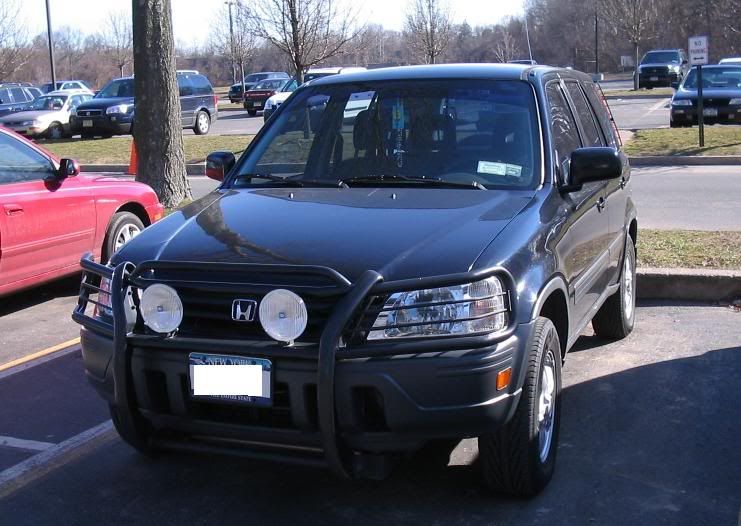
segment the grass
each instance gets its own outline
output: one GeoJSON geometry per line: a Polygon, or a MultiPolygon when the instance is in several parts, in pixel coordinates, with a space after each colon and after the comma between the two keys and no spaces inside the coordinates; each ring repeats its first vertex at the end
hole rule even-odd
{"type": "Polygon", "coordinates": [[[637,131],[633,137],[626,145],[625,151],[630,156],[669,155],[741,155],[741,126],[705,126],[705,147],[700,149],[698,139],[698,128],[662,129],[649,129],[637,131]]]}
{"type": "Polygon", "coordinates": [[[670,97],[674,94],[674,90],[671,88],[656,88],[649,90],[644,88],[637,90],[605,90],[603,94],[607,97],[616,98],[638,98],[650,96],[663,96],[670,97]]]}
{"type": "Polygon", "coordinates": [[[741,270],[741,232],[727,231],[714,232],[670,230],[666,231],[645,229],[638,232],[638,267],[645,267],[725,269],[741,270]]]}
{"type": "MultiPolygon", "coordinates": [[[[72,158],[77,160],[82,164],[129,164],[132,137],[128,136],[103,139],[94,139],[90,140],[72,139],[49,141],[39,141],[44,147],[60,157],[72,158]]],[[[242,152],[252,139],[253,135],[215,136],[192,136],[184,135],[185,158],[187,163],[199,163],[204,161],[208,153],[220,150],[231,151],[238,155],[242,152]]]]}

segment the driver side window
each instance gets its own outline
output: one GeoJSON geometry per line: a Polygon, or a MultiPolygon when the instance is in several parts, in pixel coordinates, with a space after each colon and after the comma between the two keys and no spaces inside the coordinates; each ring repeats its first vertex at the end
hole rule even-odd
{"type": "Polygon", "coordinates": [[[4,133],[0,133],[0,185],[30,181],[42,180],[54,173],[50,160],[22,142],[4,133]]]}

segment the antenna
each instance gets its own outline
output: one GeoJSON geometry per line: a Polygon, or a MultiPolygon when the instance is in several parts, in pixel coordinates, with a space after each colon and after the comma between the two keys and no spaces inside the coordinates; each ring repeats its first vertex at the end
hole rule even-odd
{"type": "Polygon", "coordinates": [[[525,26],[526,37],[528,48],[529,58],[532,63],[533,58],[532,54],[528,28],[528,13],[526,9],[524,18],[525,26]]]}

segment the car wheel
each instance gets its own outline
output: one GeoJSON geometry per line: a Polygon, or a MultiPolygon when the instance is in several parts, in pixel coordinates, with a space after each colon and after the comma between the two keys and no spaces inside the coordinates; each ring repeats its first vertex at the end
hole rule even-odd
{"type": "Polygon", "coordinates": [[[51,124],[47,130],[46,135],[48,139],[56,140],[64,138],[65,133],[62,124],[55,122],[51,124]]]}
{"type": "Polygon", "coordinates": [[[136,415],[125,415],[115,406],[109,403],[109,408],[111,419],[116,430],[122,439],[128,444],[146,457],[152,458],[156,458],[160,452],[157,448],[152,445],[152,433],[145,421],[136,415]]]}
{"type": "Polygon", "coordinates": [[[608,298],[594,317],[592,323],[596,335],[601,338],[618,340],[624,338],[632,332],[635,323],[636,273],[636,251],[631,237],[627,236],[619,287],[618,291],[608,298]]]}
{"type": "Polygon", "coordinates": [[[203,135],[207,134],[210,128],[210,118],[208,114],[203,111],[199,111],[196,116],[194,130],[195,135],[203,135]]]}
{"type": "Polygon", "coordinates": [[[253,117],[257,115],[257,110],[248,110],[248,112],[249,116],[253,117]]]}
{"type": "Polygon", "coordinates": [[[551,320],[539,316],[535,321],[532,338],[526,350],[525,377],[519,402],[514,415],[510,421],[497,431],[478,437],[479,457],[486,486],[494,492],[518,497],[528,497],[536,495],[548,484],[554,472],[560,422],[561,354],[558,334],[551,320]]]}
{"type": "Polygon", "coordinates": [[[114,214],[107,231],[104,243],[103,252],[103,258],[106,263],[111,255],[118,250],[125,244],[139,234],[144,228],[142,221],[135,215],[129,212],[121,212],[114,214]]]}

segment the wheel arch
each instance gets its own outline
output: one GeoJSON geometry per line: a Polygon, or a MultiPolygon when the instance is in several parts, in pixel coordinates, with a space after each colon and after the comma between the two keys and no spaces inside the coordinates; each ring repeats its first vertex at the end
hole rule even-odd
{"type": "Polygon", "coordinates": [[[542,316],[551,320],[555,327],[559,337],[561,349],[562,359],[565,357],[569,336],[570,324],[568,297],[568,289],[562,276],[555,276],[542,288],[532,309],[532,319],[542,316]]]}
{"type": "Polygon", "coordinates": [[[139,218],[142,222],[145,227],[150,226],[151,222],[149,217],[144,207],[140,203],[132,201],[119,206],[111,217],[111,221],[115,214],[122,212],[129,212],[133,214],[139,218]]]}

